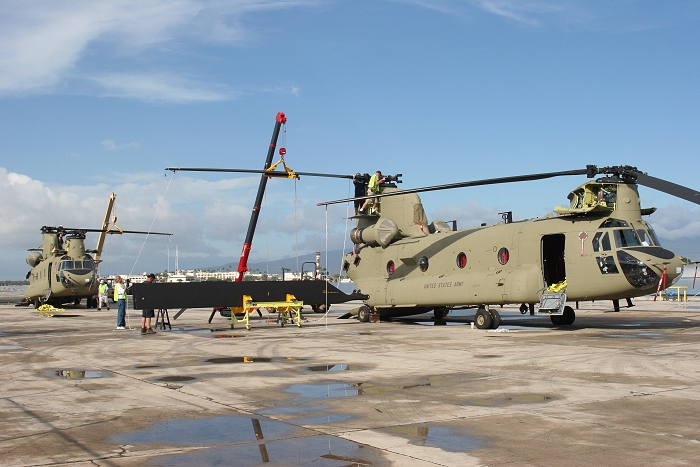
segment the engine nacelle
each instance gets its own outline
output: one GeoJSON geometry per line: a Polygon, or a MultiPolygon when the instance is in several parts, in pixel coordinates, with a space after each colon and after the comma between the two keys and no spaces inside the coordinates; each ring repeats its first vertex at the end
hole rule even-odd
{"type": "Polygon", "coordinates": [[[27,256],[26,261],[29,266],[34,267],[43,259],[42,255],[40,252],[34,251],[36,252],[32,252],[27,256]]]}
{"type": "Polygon", "coordinates": [[[389,245],[394,238],[396,238],[399,232],[397,224],[393,221],[389,219],[380,219],[376,224],[362,229],[358,228],[352,229],[350,236],[352,243],[359,244],[363,243],[371,245],[378,245],[384,248],[389,245]]]}

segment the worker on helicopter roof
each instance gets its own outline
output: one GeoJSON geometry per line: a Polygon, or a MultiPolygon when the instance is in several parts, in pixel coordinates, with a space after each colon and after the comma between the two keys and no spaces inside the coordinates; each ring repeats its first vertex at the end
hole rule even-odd
{"type": "MultiPolygon", "coordinates": [[[[380,191],[380,184],[386,181],[386,177],[383,177],[381,171],[377,170],[370,178],[367,189],[367,195],[369,196],[378,194],[380,191]]],[[[372,204],[372,207],[370,208],[371,214],[377,211],[378,198],[368,198],[364,203],[362,207],[359,209],[359,213],[363,213],[369,204],[372,204]]]]}

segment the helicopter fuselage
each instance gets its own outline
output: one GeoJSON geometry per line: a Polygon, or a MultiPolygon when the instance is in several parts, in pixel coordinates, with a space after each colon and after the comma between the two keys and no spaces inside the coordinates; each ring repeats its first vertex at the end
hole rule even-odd
{"type": "Polygon", "coordinates": [[[31,253],[26,260],[32,269],[27,276],[29,283],[24,293],[25,301],[38,306],[44,303],[59,305],[66,303],[76,302],[84,298],[91,300],[97,294],[98,284],[96,278],[96,266],[94,260],[85,250],[83,238],[65,238],[65,249],[62,241],[55,232],[43,233],[41,253],[37,252],[31,253]]]}
{"type": "MultiPolygon", "coordinates": [[[[360,292],[371,297],[364,303],[385,316],[409,315],[441,307],[448,309],[470,306],[538,303],[542,293],[550,286],[564,282],[567,299],[571,301],[612,300],[635,297],[655,292],[663,275],[669,286],[682,272],[682,261],[680,257],[662,248],[651,226],[642,219],[636,187],[621,184],[609,209],[568,209],[561,215],[459,230],[428,228],[426,219],[410,235],[402,236],[403,230],[411,231],[406,218],[420,206],[420,199],[414,194],[383,199],[382,214],[378,220],[360,219],[357,226],[382,226],[382,217],[398,217],[399,235],[385,246],[359,241],[354,253],[345,256],[344,267],[360,292]],[[408,214],[401,219],[400,210],[408,214]]],[[[421,217],[414,214],[412,222],[421,217]]]]}

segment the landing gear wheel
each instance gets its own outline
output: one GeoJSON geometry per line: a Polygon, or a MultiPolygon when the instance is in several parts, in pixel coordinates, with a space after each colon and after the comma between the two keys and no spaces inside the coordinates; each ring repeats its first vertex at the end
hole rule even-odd
{"type": "Polygon", "coordinates": [[[550,315],[551,322],[555,325],[563,325],[564,323],[563,315],[552,315],[551,317],[550,315]]]}
{"type": "Polygon", "coordinates": [[[521,314],[525,314],[528,312],[529,308],[527,304],[523,303],[520,307],[519,309],[521,314]]]}
{"type": "MultiPolygon", "coordinates": [[[[325,304],[320,304],[316,305],[311,305],[312,309],[314,313],[325,313],[327,309],[327,308],[325,304]]],[[[330,308],[330,306],[327,307],[330,308]]]]}
{"type": "Polygon", "coordinates": [[[484,308],[479,308],[474,317],[475,325],[478,329],[488,329],[491,327],[493,319],[490,313],[484,308]]]}
{"type": "Polygon", "coordinates": [[[436,308],[433,310],[435,321],[443,321],[449,312],[449,309],[448,309],[444,307],[438,307],[440,308],[436,308]]]}
{"type": "Polygon", "coordinates": [[[490,309],[489,312],[492,318],[491,329],[497,329],[499,326],[501,321],[500,314],[494,309],[490,309]]]}
{"type": "Polygon", "coordinates": [[[358,320],[361,322],[369,322],[370,309],[368,306],[364,305],[359,308],[358,313],[358,320]]]}
{"type": "Polygon", "coordinates": [[[41,306],[41,302],[38,298],[34,300],[34,305],[35,309],[37,309],[41,306]]]}
{"type": "Polygon", "coordinates": [[[575,313],[574,311],[571,307],[567,306],[564,309],[562,317],[563,319],[562,325],[570,325],[574,323],[575,319],[575,313]]]}

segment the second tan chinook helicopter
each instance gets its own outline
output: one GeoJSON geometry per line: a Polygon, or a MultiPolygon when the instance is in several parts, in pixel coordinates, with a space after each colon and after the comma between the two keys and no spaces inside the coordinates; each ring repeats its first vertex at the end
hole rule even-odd
{"type": "MultiPolygon", "coordinates": [[[[575,319],[575,311],[567,302],[611,300],[619,311],[619,300],[650,294],[671,285],[681,276],[685,259],[662,247],[652,227],[641,217],[655,212],[655,208],[641,208],[637,185],[643,185],[700,204],[700,192],[647,175],[630,166],[601,167],[590,165],[585,169],[474,181],[400,191],[393,184],[386,184],[380,194],[380,208],[378,214],[356,215],[357,225],[349,234],[356,247],[343,258],[343,268],[356,285],[359,293],[369,296],[359,310],[358,319],[366,322],[372,312],[386,318],[424,313],[433,310],[437,319],[443,318],[450,310],[471,307],[477,308],[475,323],[478,328],[498,328],[501,317],[493,305],[521,304],[520,312],[535,314],[535,305],[539,304],[536,314],[549,316],[555,325],[571,325],[575,319]],[[543,179],[567,175],[586,175],[591,179],[600,174],[605,176],[586,183],[569,193],[569,207],[556,206],[554,213],[541,218],[512,222],[512,213],[502,213],[504,221],[494,225],[454,230],[444,221],[429,222],[417,192],[543,179]]],[[[346,199],[318,204],[325,205],[350,201],[346,199]]]]}
{"type": "Polygon", "coordinates": [[[42,227],[42,247],[31,249],[25,261],[33,268],[26,274],[29,284],[25,290],[22,305],[33,305],[37,308],[44,304],[58,306],[68,303],[79,304],[82,299],[86,299],[88,308],[97,308],[96,296],[98,291],[97,270],[106,234],[122,234],[126,233],[160,235],[173,235],[165,233],[123,230],[116,226],[116,217],[111,216],[116,195],[111,193],[102,229],[81,229],[46,226],[42,227]],[[85,247],[85,240],[87,232],[100,232],[96,249],[92,250],[85,247]]]}

